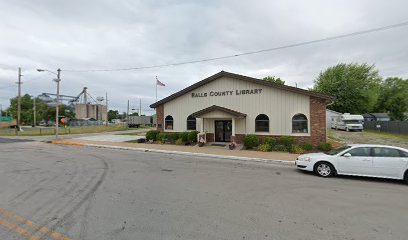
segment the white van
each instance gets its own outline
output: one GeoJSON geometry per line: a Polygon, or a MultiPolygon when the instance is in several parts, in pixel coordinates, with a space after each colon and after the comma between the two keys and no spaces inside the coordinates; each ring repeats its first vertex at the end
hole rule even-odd
{"type": "Polygon", "coordinates": [[[353,115],[349,113],[344,113],[343,115],[337,116],[332,117],[331,126],[331,128],[333,128],[337,130],[339,129],[347,131],[362,131],[363,129],[363,121],[364,119],[362,115],[353,115]]]}

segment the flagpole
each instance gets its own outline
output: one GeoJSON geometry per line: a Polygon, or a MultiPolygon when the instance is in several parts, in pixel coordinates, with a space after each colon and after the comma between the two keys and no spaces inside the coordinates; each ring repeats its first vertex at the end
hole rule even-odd
{"type": "Polygon", "coordinates": [[[158,79],[156,75],[156,103],[158,99],[157,98],[157,86],[158,84],[157,83],[158,79]]]}
{"type": "MultiPolygon", "coordinates": [[[[156,110],[156,131],[158,127],[158,120],[157,111],[157,107],[156,110]]],[[[158,80],[156,75],[156,80],[155,84],[156,88],[156,103],[157,101],[157,84],[158,86],[157,82],[158,80]]]]}

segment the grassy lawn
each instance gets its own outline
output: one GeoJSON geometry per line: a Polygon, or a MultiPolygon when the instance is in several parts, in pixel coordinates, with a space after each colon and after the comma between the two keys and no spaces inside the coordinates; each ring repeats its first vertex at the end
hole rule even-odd
{"type": "Polygon", "coordinates": [[[330,129],[328,131],[328,138],[330,141],[342,143],[353,144],[377,144],[386,145],[397,146],[405,148],[408,148],[408,135],[388,133],[384,132],[380,132],[373,130],[365,130],[362,132],[354,132],[338,131],[330,129]]]}
{"type": "MultiPolygon", "coordinates": [[[[119,131],[129,130],[126,126],[107,126],[109,127],[103,126],[88,126],[86,127],[79,127],[62,129],[62,127],[59,131],[59,135],[72,134],[94,133],[104,132],[119,131]]],[[[38,129],[30,131],[31,130],[27,130],[23,132],[19,132],[19,136],[31,136],[50,135],[54,135],[56,130],[48,128],[45,128],[40,130],[38,129]]],[[[0,130],[0,136],[15,136],[15,132],[1,132],[0,130]]]]}
{"type": "Polygon", "coordinates": [[[368,135],[376,138],[380,138],[385,139],[399,141],[407,141],[408,143],[408,135],[398,134],[388,133],[375,131],[369,130],[365,130],[365,131],[368,135]]]}

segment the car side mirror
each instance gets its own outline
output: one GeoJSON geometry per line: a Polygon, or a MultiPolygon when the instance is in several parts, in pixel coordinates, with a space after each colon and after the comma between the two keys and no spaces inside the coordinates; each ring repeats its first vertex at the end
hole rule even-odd
{"type": "Polygon", "coordinates": [[[342,156],[346,157],[350,157],[353,156],[349,153],[346,153],[342,156]]]}

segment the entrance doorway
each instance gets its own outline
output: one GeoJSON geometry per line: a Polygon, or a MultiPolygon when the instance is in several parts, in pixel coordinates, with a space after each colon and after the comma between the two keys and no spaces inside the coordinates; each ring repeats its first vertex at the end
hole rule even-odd
{"type": "Polygon", "coordinates": [[[231,140],[232,130],[232,121],[230,120],[215,120],[215,142],[228,142],[231,140]]]}

